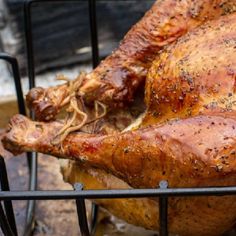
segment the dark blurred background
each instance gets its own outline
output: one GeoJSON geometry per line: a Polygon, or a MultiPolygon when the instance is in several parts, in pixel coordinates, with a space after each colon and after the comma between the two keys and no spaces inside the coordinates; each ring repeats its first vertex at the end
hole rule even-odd
{"type": "MultiPolygon", "coordinates": [[[[66,66],[78,63],[87,63],[91,60],[90,33],[88,11],[88,4],[87,0],[81,0],[80,2],[52,3],[38,3],[33,5],[32,12],[33,32],[34,40],[35,60],[36,72],[42,72],[49,69],[54,69],[62,66],[66,66]]],[[[117,0],[97,0],[97,18],[99,42],[100,56],[102,58],[108,55],[118,44],[130,27],[138,21],[150,7],[155,0],[125,0],[121,1],[117,0]]],[[[24,33],[23,8],[23,0],[0,0],[2,7],[0,18],[0,26],[6,28],[1,35],[2,47],[4,51],[16,55],[19,61],[22,74],[24,75],[26,67],[25,56],[24,33]]]]}

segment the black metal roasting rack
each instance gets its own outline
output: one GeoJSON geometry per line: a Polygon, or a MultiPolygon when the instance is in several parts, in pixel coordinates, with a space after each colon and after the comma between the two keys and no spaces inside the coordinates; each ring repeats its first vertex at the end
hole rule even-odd
{"type": "MultiPolygon", "coordinates": [[[[34,222],[34,218],[35,200],[51,200],[72,199],[76,200],[78,219],[81,235],[86,236],[93,235],[96,229],[96,218],[98,209],[96,205],[92,205],[92,220],[90,229],[89,230],[85,204],[85,199],[100,199],[105,198],[109,199],[118,198],[133,198],[154,197],[159,198],[159,223],[160,225],[159,236],[168,236],[168,198],[171,197],[211,196],[236,195],[236,187],[221,187],[187,188],[168,188],[168,183],[164,180],[160,182],[156,189],[99,190],[83,190],[83,185],[79,183],[74,185],[74,190],[60,191],[37,191],[37,153],[27,153],[28,166],[29,170],[29,186],[28,191],[10,191],[5,163],[3,157],[0,156],[0,182],[1,186],[0,197],[0,227],[5,236],[16,236],[18,235],[12,203],[12,200],[28,200],[27,206],[26,221],[23,235],[27,236],[32,234],[34,222]]],[[[35,2],[42,4],[46,2],[78,2],[84,0],[25,0],[24,5],[25,27],[25,31],[27,50],[29,86],[32,89],[35,85],[34,57],[31,21],[31,7],[35,2]]],[[[13,57],[5,53],[0,53],[0,58],[11,65],[16,89],[19,112],[26,116],[26,110],[20,81],[20,77],[17,60],[13,57]]],[[[99,62],[98,40],[97,33],[96,10],[96,0],[87,0],[89,5],[89,14],[91,35],[93,67],[97,66],[99,62]]],[[[33,114],[30,115],[33,119],[33,114]]]]}

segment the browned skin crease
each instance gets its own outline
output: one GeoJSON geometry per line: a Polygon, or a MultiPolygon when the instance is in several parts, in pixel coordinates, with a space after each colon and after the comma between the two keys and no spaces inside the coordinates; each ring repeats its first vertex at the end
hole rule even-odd
{"type": "MultiPolygon", "coordinates": [[[[123,180],[132,187],[139,188],[155,188],[161,179],[168,180],[170,187],[228,186],[236,185],[236,114],[235,77],[236,66],[235,62],[236,46],[236,14],[232,14],[206,24],[196,29],[184,36],[174,44],[166,48],[154,62],[148,74],[145,90],[145,98],[147,109],[145,116],[140,125],[132,130],[121,133],[117,132],[109,135],[99,134],[87,134],[80,132],[69,134],[61,145],[56,146],[51,144],[54,137],[63,124],[58,121],[49,123],[33,122],[18,114],[12,118],[7,132],[3,140],[5,147],[12,152],[35,151],[51,154],[63,158],[70,158],[78,161],[88,168],[92,167],[109,173],[123,180]]],[[[221,196],[223,197],[181,198],[171,198],[168,212],[169,228],[170,232],[184,236],[213,235],[221,235],[235,223],[236,202],[234,196],[221,196]]],[[[147,228],[157,228],[156,219],[150,219],[152,227],[147,225],[147,228]]]]}
{"type": "MultiPolygon", "coordinates": [[[[151,65],[153,60],[163,47],[173,42],[178,38],[190,30],[200,25],[206,21],[217,18],[222,15],[228,14],[234,11],[236,4],[234,0],[183,0],[179,1],[173,0],[157,0],[153,6],[137,24],[133,26],[124,38],[117,50],[114,51],[111,56],[107,57],[95,70],[88,74],[85,81],[78,93],[83,95],[86,102],[91,104],[94,100],[98,100],[112,107],[118,107],[133,101],[133,94],[139,86],[146,78],[147,72],[151,65]]],[[[35,111],[38,120],[52,120],[65,104],[61,102],[68,96],[68,90],[66,85],[62,85],[47,89],[37,88],[32,90],[28,93],[27,98],[29,108],[35,111]]]]}

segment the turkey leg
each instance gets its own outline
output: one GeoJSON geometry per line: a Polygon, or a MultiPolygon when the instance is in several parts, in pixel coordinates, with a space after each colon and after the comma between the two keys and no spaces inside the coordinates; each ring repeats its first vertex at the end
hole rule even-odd
{"type": "Polygon", "coordinates": [[[21,115],[16,115],[11,120],[8,131],[4,137],[3,142],[6,148],[12,152],[35,151],[53,155],[58,157],[76,160],[112,173],[127,182],[133,187],[148,187],[155,188],[161,179],[167,179],[171,187],[181,187],[218,184],[230,185],[231,183],[225,180],[226,175],[229,180],[232,175],[235,178],[236,164],[235,152],[236,146],[236,120],[231,117],[227,118],[219,116],[200,116],[183,120],[170,122],[160,126],[154,126],[112,135],[107,135],[76,133],[69,134],[65,140],[59,145],[53,145],[55,135],[61,127],[62,124],[58,122],[47,123],[33,122],[21,115]]]}

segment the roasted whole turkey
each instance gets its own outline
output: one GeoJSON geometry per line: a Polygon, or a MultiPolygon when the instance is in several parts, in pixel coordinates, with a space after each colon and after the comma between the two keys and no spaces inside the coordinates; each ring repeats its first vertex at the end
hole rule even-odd
{"type": "MultiPolygon", "coordinates": [[[[153,7],[136,26],[132,28],[116,51],[89,74],[82,74],[74,81],[50,89],[35,88],[27,95],[28,105],[33,109],[40,120],[56,120],[50,122],[32,121],[18,114],[12,118],[2,141],[6,149],[14,153],[26,151],[35,151],[53,155],[60,158],[72,160],[63,167],[64,178],[71,183],[79,181],[84,183],[87,189],[156,188],[161,180],[167,180],[171,187],[236,186],[236,60],[236,12],[236,1],[184,1],[161,0],[155,3],[153,7]],[[65,120],[56,119],[56,115],[63,106],[67,106],[68,116],[65,120]],[[94,101],[95,108],[91,107],[94,101]]],[[[233,195],[220,197],[193,197],[171,198],[169,202],[168,217],[169,229],[171,233],[181,235],[221,235],[236,223],[236,199],[233,195]]],[[[154,230],[158,230],[158,199],[122,199],[118,200],[98,200],[97,202],[114,214],[130,223],[154,230]]]]}

